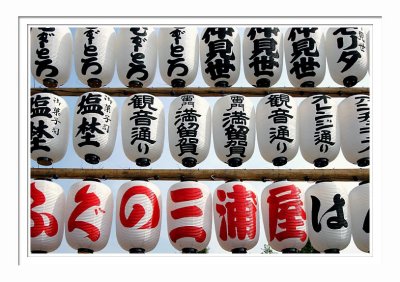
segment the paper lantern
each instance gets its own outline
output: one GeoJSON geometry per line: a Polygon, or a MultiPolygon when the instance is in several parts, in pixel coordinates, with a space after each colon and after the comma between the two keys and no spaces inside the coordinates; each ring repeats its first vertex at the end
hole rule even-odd
{"type": "Polygon", "coordinates": [[[370,43],[371,45],[370,38],[370,32],[369,28],[366,35],[367,51],[367,70],[369,74],[370,72],[370,68],[371,54],[370,43]]]}
{"type": "Polygon", "coordinates": [[[169,146],[171,154],[176,161],[181,163],[186,167],[193,167],[205,160],[209,152],[211,136],[211,111],[207,100],[199,96],[191,94],[186,94],[178,97],[173,100],[170,105],[169,116],[169,133],[169,146]]]}
{"type": "Polygon", "coordinates": [[[100,92],[87,92],[80,96],[77,102],[75,109],[73,132],[73,142],[75,151],[82,159],[91,164],[96,164],[107,159],[112,153],[115,143],[116,135],[118,124],[118,112],[117,105],[114,99],[108,95],[100,92]]]}
{"type": "Polygon", "coordinates": [[[322,94],[310,96],[302,101],[299,107],[298,117],[299,119],[299,141],[301,154],[305,160],[313,164],[317,167],[322,167],[326,166],[337,157],[340,150],[340,135],[339,124],[337,120],[337,107],[334,100],[330,96],[322,94]]]}
{"type": "Polygon", "coordinates": [[[370,249],[369,239],[370,227],[370,221],[369,190],[369,183],[360,183],[360,185],[355,188],[350,192],[349,197],[349,206],[351,221],[351,229],[354,243],[356,244],[357,248],[364,252],[369,253],[370,249]]]}
{"type": "Polygon", "coordinates": [[[236,83],[239,77],[240,71],[241,51],[239,31],[235,28],[226,27],[228,28],[205,28],[201,34],[200,43],[200,59],[203,78],[207,85],[211,87],[229,87],[236,83]]]}
{"type": "Polygon", "coordinates": [[[161,224],[161,192],[157,186],[147,181],[130,181],[123,184],[118,191],[116,203],[116,232],[118,243],[123,249],[132,253],[141,253],[148,252],[154,249],[158,242],[160,236],[161,224]]]}
{"type": "Polygon", "coordinates": [[[347,190],[343,187],[339,186],[332,182],[318,182],[306,190],[305,197],[305,204],[307,219],[307,230],[310,241],[313,248],[320,252],[331,253],[338,253],[349,245],[351,238],[351,223],[348,208],[349,207],[347,190]]]}
{"type": "Polygon", "coordinates": [[[343,100],[338,107],[338,117],[340,126],[341,148],[344,156],[350,163],[355,164],[361,167],[369,166],[370,124],[370,97],[367,95],[353,95],[343,100]]]}
{"type": "Polygon", "coordinates": [[[272,94],[268,95],[259,101],[256,113],[256,123],[258,143],[261,154],[265,160],[272,163],[276,166],[280,166],[284,165],[295,157],[298,151],[299,144],[297,120],[297,103],[290,95],[278,93],[280,94],[272,94]]]}
{"type": "Polygon", "coordinates": [[[134,94],[126,99],[123,105],[122,112],[122,128],[121,132],[124,151],[126,156],[132,161],[136,162],[137,166],[147,166],[159,159],[162,153],[164,142],[164,128],[165,124],[164,107],[161,101],[155,96],[148,94],[134,94]]]}
{"type": "Polygon", "coordinates": [[[74,249],[78,250],[78,253],[92,253],[102,250],[106,245],[109,239],[111,228],[113,213],[113,199],[111,189],[99,181],[91,180],[84,180],[72,185],[67,198],[66,211],[67,215],[66,220],[66,238],[69,245],[74,249]]]}
{"type": "Polygon", "coordinates": [[[195,80],[198,70],[199,52],[198,33],[196,27],[174,27],[172,28],[160,28],[158,41],[159,57],[159,68],[162,79],[169,85],[173,87],[184,87],[190,85],[195,80]]]}
{"type": "Polygon", "coordinates": [[[131,87],[148,87],[153,82],[155,74],[157,61],[157,37],[155,29],[150,27],[130,27],[128,28],[120,28],[116,38],[116,58],[117,70],[120,81],[126,86],[131,87]]]}
{"type": "Polygon", "coordinates": [[[115,66],[115,47],[116,37],[114,28],[110,27],[87,27],[83,28],[77,28],[75,36],[75,65],[77,76],[82,83],[93,88],[98,88],[106,85],[111,82],[114,74],[115,66]]]}
{"type": "Polygon", "coordinates": [[[34,78],[46,87],[53,87],[62,86],[69,78],[71,70],[72,58],[72,35],[69,28],[65,27],[39,27],[37,28],[31,28],[30,34],[31,36],[31,71],[34,78]]]}
{"type": "Polygon", "coordinates": [[[302,249],[307,244],[306,219],[306,215],[300,189],[291,182],[287,181],[279,181],[273,183],[265,188],[261,197],[261,206],[265,231],[269,246],[280,252],[287,253],[295,253],[302,249]]]}
{"type": "Polygon", "coordinates": [[[236,167],[250,159],[254,151],[255,141],[255,111],[251,100],[241,95],[228,95],[221,98],[219,98],[215,104],[213,112],[213,133],[215,152],[220,160],[232,167],[236,167]]]}
{"type": "Polygon", "coordinates": [[[30,187],[30,196],[31,200],[30,209],[30,229],[31,253],[47,253],[56,250],[60,245],[62,241],[64,230],[64,222],[65,200],[63,189],[56,183],[46,180],[32,180],[30,187]]]}
{"type": "Polygon", "coordinates": [[[249,184],[238,181],[230,181],[219,186],[215,189],[213,198],[215,229],[217,238],[220,245],[226,251],[234,253],[245,253],[257,244],[259,236],[259,226],[258,201],[256,193],[253,187],[249,184]]]}
{"type": "Polygon", "coordinates": [[[323,81],[325,74],[326,67],[325,44],[325,40],[324,35],[320,28],[312,27],[305,28],[289,28],[285,35],[285,58],[288,78],[291,84],[295,87],[316,87],[323,81]]]}
{"type": "Polygon", "coordinates": [[[171,186],[168,192],[167,205],[167,219],[169,239],[174,248],[185,253],[195,253],[206,248],[211,238],[212,222],[212,198],[208,187],[201,183],[194,181],[182,181],[171,186]]]}
{"type": "Polygon", "coordinates": [[[67,149],[69,137],[69,109],[68,105],[64,99],[53,94],[49,93],[38,93],[31,96],[31,134],[30,138],[31,142],[31,158],[36,161],[41,165],[47,166],[59,161],[64,157],[67,149]]]}
{"type": "Polygon", "coordinates": [[[368,67],[368,57],[367,50],[366,35],[363,28],[351,27],[337,27],[333,28],[329,28],[326,34],[327,60],[330,74],[332,78],[336,83],[349,87],[354,86],[365,77],[368,67]]]}
{"type": "Polygon", "coordinates": [[[246,79],[252,85],[258,87],[270,87],[277,83],[282,73],[283,61],[283,44],[281,31],[276,27],[253,27],[251,28],[246,28],[244,32],[243,43],[243,62],[246,79]]]}

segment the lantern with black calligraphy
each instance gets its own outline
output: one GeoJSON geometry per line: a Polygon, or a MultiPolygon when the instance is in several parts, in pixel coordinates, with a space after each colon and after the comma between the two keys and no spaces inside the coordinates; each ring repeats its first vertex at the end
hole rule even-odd
{"type": "Polygon", "coordinates": [[[305,197],[305,204],[307,219],[307,230],[310,241],[313,248],[320,252],[331,253],[338,253],[349,245],[351,238],[351,223],[348,208],[349,207],[347,190],[343,187],[339,186],[332,182],[318,182],[306,190],[305,197]]]}
{"type": "Polygon", "coordinates": [[[307,243],[306,220],[306,215],[300,189],[291,182],[287,181],[279,181],[273,183],[265,188],[261,197],[261,206],[265,231],[269,246],[278,251],[284,253],[296,253],[304,247],[307,243]]]}
{"type": "Polygon", "coordinates": [[[31,227],[30,229],[31,253],[47,253],[56,250],[60,245],[62,241],[64,230],[64,221],[65,199],[64,193],[62,187],[50,180],[32,180],[30,186],[30,196],[31,200],[30,209],[30,219],[31,227]]]}
{"type": "Polygon", "coordinates": [[[92,253],[102,250],[106,245],[109,239],[111,228],[113,213],[113,199],[111,189],[97,179],[87,179],[74,184],[71,188],[67,197],[66,212],[66,238],[69,245],[80,253],[92,253]]]}
{"type": "Polygon", "coordinates": [[[251,100],[241,95],[229,95],[219,99],[215,104],[213,112],[213,133],[215,152],[220,160],[232,167],[238,167],[251,158],[254,151],[255,141],[255,111],[251,100]]]}
{"type": "Polygon", "coordinates": [[[200,43],[200,59],[203,78],[207,85],[211,87],[229,87],[236,83],[239,77],[240,71],[241,51],[239,31],[235,28],[205,28],[201,34],[200,43]]]}
{"type": "Polygon", "coordinates": [[[205,160],[209,152],[211,136],[211,111],[208,102],[203,98],[199,96],[191,94],[185,94],[174,99],[170,104],[169,117],[169,145],[170,151],[174,159],[182,164],[186,167],[193,167],[205,160]]]}
{"type": "Polygon", "coordinates": [[[370,222],[369,189],[369,183],[362,182],[361,184],[350,191],[349,198],[349,206],[351,221],[351,229],[354,243],[361,251],[369,253],[370,249],[369,239],[370,227],[370,222]]]}
{"type": "Polygon", "coordinates": [[[123,249],[132,253],[144,253],[153,250],[157,244],[160,236],[161,224],[161,192],[157,186],[147,181],[130,181],[123,184],[118,191],[116,203],[116,232],[118,243],[123,249]]]}
{"type": "Polygon", "coordinates": [[[347,161],[353,164],[356,164],[360,167],[364,167],[369,165],[370,125],[370,97],[367,95],[353,95],[343,100],[338,107],[338,115],[340,127],[341,147],[343,154],[347,161]]]}
{"type": "Polygon", "coordinates": [[[148,27],[132,27],[126,28],[124,27],[119,29],[116,39],[116,58],[117,70],[120,81],[126,86],[131,87],[148,87],[153,81],[155,75],[157,60],[157,36],[154,28],[148,27]]]}
{"type": "Polygon", "coordinates": [[[244,32],[243,45],[243,62],[246,79],[252,85],[258,87],[270,87],[277,83],[282,73],[283,61],[283,43],[281,31],[276,27],[254,27],[252,28],[246,28],[244,32]]]}
{"type": "Polygon", "coordinates": [[[368,61],[366,37],[363,28],[351,27],[336,27],[334,28],[329,28],[326,34],[327,60],[330,74],[332,78],[336,83],[349,87],[354,86],[365,77],[368,67],[368,61]]]}
{"type": "Polygon", "coordinates": [[[205,185],[196,181],[182,181],[171,186],[168,192],[167,205],[167,219],[169,239],[174,248],[185,253],[196,253],[206,248],[211,238],[212,224],[212,200],[209,188],[205,185]]]}
{"type": "Polygon", "coordinates": [[[324,34],[320,28],[314,27],[306,27],[302,28],[289,28],[285,35],[285,57],[288,79],[294,87],[317,87],[323,80],[325,75],[326,67],[325,42],[324,34]]]}
{"type": "Polygon", "coordinates": [[[114,28],[110,27],[87,27],[83,28],[77,28],[75,36],[75,67],[78,78],[84,84],[95,89],[106,85],[111,82],[114,74],[115,66],[115,48],[116,36],[114,28]]]}
{"type": "Polygon", "coordinates": [[[245,253],[257,244],[259,237],[259,229],[258,200],[255,190],[249,184],[234,180],[223,184],[217,187],[213,197],[215,229],[217,238],[220,245],[226,251],[234,253],[245,253]]]}
{"type": "Polygon", "coordinates": [[[164,107],[161,101],[155,96],[148,94],[134,94],[126,99],[122,109],[122,141],[125,154],[130,160],[135,162],[139,166],[147,166],[159,159],[162,153],[164,142],[164,118],[164,107]]]}
{"type": "Polygon", "coordinates": [[[64,157],[67,150],[69,135],[69,107],[65,100],[58,96],[50,93],[38,93],[31,96],[31,111],[30,115],[31,119],[31,134],[30,138],[31,142],[31,158],[39,163],[37,164],[48,166],[59,161],[64,157]]]}
{"type": "Polygon", "coordinates": [[[262,156],[266,160],[273,163],[274,166],[280,166],[284,165],[295,157],[298,151],[299,143],[298,139],[297,112],[297,105],[294,99],[290,96],[286,94],[270,94],[259,101],[256,113],[256,121],[258,145],[262,156]]]}
{"type": "Polygon", "coordinates": [[[198,70],[199,52],[198,33],[196,27],[174,27],[172,28],[160,28],[158,41],[159,59],[159,68],[161,76],[165,82],[173,87],[184,87],[190,85],[195,80],[198,70]]]}
{"type": "Polygon", "coordinates": [[[76,104],[73,129],[73,142],[75,151],[82,159],[91,164],[96,164],[107,159],[112,153],[115,143],[116,135],[118,124],[118,112],[117,105],[114,99],[108,95],[100,92],[88,92],[82,95],[81,95],[76,104]]]}
{"type": "Polygon", "coordinates": [[[319,94],[307,98],[301,102],[298,113],[299,123],[299,136],[300,150],[303,157],[307,162],[314,164],[315,167],[324,167],[336,158],[340,150],[340,137],[339,124],[337,120],[337,107],[335,101],[329,96],[323,94],[319,94]]]}
{"type": "Polygon", "coordinates": [[[71,70],[72,60],[72,35],[70,29],[66,27],[39,27],[37,28],[31,28],[31,71],[34,78],[46,87],[55,87],[62,86],[69,78],[71,70]]]}

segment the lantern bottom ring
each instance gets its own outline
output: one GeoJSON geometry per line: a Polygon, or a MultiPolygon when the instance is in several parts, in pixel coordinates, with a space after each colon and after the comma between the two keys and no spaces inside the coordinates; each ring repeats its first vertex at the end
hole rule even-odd
{"type": "Polygon", "coordinates": [[[47,254],[47,251],[39,250],[32,250],[31,253],[34,254],[47,254]]]}
{"type": "Polygon", "coordinates": [[[327,249],[323,252],[328,253],[340,253],[340,250],[336,248],[330,248],[332,249],[327,249]]]}
{"type": "Polygon", "coordinates": [[[91,78],[87,80],[88,86],[92,88],[100,88],[102,85],[102,81],[99,79],[95,78],[91,78]]]}
{"type": "Polygon", "coordinates": [[[295,248],[286,248],[281,251],[283,253],[298,253],[298,250],[295,248]]]}
{"type": "Polygon", "coordinates": [[[328,165],[329,164],[329,160],[326,158],[319,158],[315,160],[314,161],[314,166],[317,167],[324,167],[328,165]]]}
{"type": "Polygon", "coordinates": [[[45,78],[43,81],[43,85],[46,87],[51,88],[56,88],[58,85],[58,81],[54,79],[49,78],[45,78]]]}
{"type": "Polygon", "coordinates": [[[241,158],[232,158],[228,160],[228,165],[232,167],[237,167],[241,165],[242,165],[243,162],[241,158]]]}
{"type": "Polygon", "coordinates": [[[45,157],[40,157],[38,158],[37,159],[37,163],[44,166],[48,166],[52,165],[53,161],[51,158],[45,157]]]}
{"type": "Polygon", "coordinates": [[[129,86],[131,88],[141,88],[143,87],[143,83],[139,81],[133,80],[134,81],[129,81],[128,87],[129,86]]]}
{"type": "Polygon", "coordinates": [[[346,87],[350,87],[355,86],[358,82],[358,80],[356,76],[349,76],[345,78],[344,77],[343,84],[346,87]]]}
{"type": "Polygon", "coordinates": [[[145,249],[141,248],[131,248],[130,250],[129,248],[129,253],[132,253],[130,254],[135,253],[145,253],[145,249]]]}
{"type": "Polygon", "coordinates": [[[182,164],[186,167],[192,167],[196,166],[197,162],[197,160],[195,158],[191,157],[187,157],[182,159],[182,164]]]}
{"type": "Polygon", "coordinates": [[[215,83],[215,87],[222,87],[226,88],[224,87],[229,87],[229,85],[227,81],[219,81],[215,83]]]}
{"type": "Polygon", "coordinates": [[[182,251],[182,253],[197,253],[197,250],[194,248],[183,248],[182,251]]]}
{"type": "Polygon", "coordinates": [[[270,87],[271,85],[271,83],[269,79],[265,78],[260,78],[262,79],[258,79],[255,86],[258,87],[270,87]]]}
{"type": "Polygon", "coordinates": [[[307,82],[303,82],[300,86],[301,87],[315,87],[315,83],[312,81],[305,81],[307,82]]]}
{"type": "Polygon", "coordinates": [[[231,250],[232,254],[241,253],[247,253],[247,249],[243,247],[238,247],[240,248],[235,248],[231,250]]]}
{"type": "Polygon", "coordinates": [[[86,154],[85,156],[85,160],[87,163],[94,164],[98,164],[100,161],[100,157],[96,156],[98,155],[92,154],[86,154]]]}
{"type": "Polygon", "coordinates": [[[365,167],[370,165],[369,157],[365,157],[367,158],[363,158],[357,161],[357,165],[360,167],[365,167]]]}
{"type": "Polygon", "coordinates": [[[186,86],[186,82],[184,80],[180,79],[173,79],[171,82],[171,86],[175,88],[175,87],[177,88],[181,88],[186,86]]]}
{"type": "Polygon", "coordinates": [[[285,157],[276,157],[278,158],[274,158],[273,161],[273,165],[276,166],[282,166],[286,164],[287,162],[287,158],[285,157]]]}
{"type": "Polygon", "coordinates": [[[150,165],[151,162],[150,159],[146,158],[138,158],[137,160],[136,158],[136,162],[135,160],[137,166],[145,167],[150,165]]]}
{"type": "Polygon", "coordinates": [[[94,251],[90,249],[86,248],[78,248],[78,254],[92,254],[94,251]]]}

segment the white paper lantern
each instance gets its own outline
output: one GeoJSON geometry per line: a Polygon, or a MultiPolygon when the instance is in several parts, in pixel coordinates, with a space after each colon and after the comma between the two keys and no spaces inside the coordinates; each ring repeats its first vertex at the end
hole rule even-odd
{"type": "Polygon", "coordinates": [[[316,27],[309,27],[305,28],[289,28],[285,35],[285,57],[288,79],[294,87],[316,87],[323,81],[325,74],[326,67],[325,44],[325,40],[324,35],[321,29],[316,27]]]}
{"type": "Polygon", "coordinates": [[[305,204],[307,220],[307,230],[310,241],[313,248],[320,252],[331,253],[337,253],[341,250],[345,249],[349,244],[351,239],[351,223],[348,209],[349,203],[347,190],[343,187],[339,186],[332,182],[321,182],[311,186],[306,190],[305,197],[305,204]]]}
{"type": "Polygon", "coordinates": [[[370,149],[369,151],[370,139],[370,97],[367,95],[353,95],[343,100],[338,107],[338,116],[340,125],[341,147],[344,156],[350,163],[355,164],[361,167],[369,166],[369,157],[370,149]]]}
{"type": "Polygon", "coordinates": [[[240,38],[238,29],[236,28],[226,27],[228,28],[205,28],[202,33],[200,39],[200,59],[203,78],[207,85],[211,87],[228,87],[234,85],[239,77],[240,71],[241,51],[240,38]]]}
{"type": "Polygon", "coordinates": [[[111,82],[114,74],[116,60],[115,49],[116,35],[113,27],[86,27],[84,28],[77,28],[75,36],[75,67],[78,78],[84,84],[95,89],[106,85],[111,82]]]}
{"type": "Polygon", "coordinates": [[[173,157],[176,161],[181,163],[186,167],[193,167],[205,160],[209,152],[211,136],[211,111],[207,100],[199,96],[191,94],[186,94],[178,97],[173,100],[170,105],[168,126],[169,144],[170,151],[173,157]]]}
{"type": "Polygon", "coordinates": [[[125,86],[134,87],[148,87],[153,82],[155,74],[157,61],[157,37],[155,29],[150,27],[130,27],[128,28],[120,28],[116,38],[116,60],[118,75],[120,80],[125,86]]]}
{"type": "Polygon", "coordinates": [[[300,250],[306,245],[308,236],[306,230],[306,213],[304,207],[301,190],[291,182],[287,181],[279,181],[273,183],[265,188],[261,197],[261,206],[263,218],[265,233],[268,241],[268,245],[279,252],[288,253],[295,253],[300,250]]]}
{"type": "Polygon", "coordinates": [[[301,102],[298,113],[299,123],[299,141],[301,153],[304,159],[310,163],[312,163],[317,167],[322,167],[326,166],[337,157],[340,150],[340,134],[339,123],[337,120],[337,107],[333,98],[327,95],[319,94],[307,98],[301,102]]]}
{"type": "Polygon", "coordinates": [[[109,239],[111,228],[113,213],[113,199],[111,189],[104,184],[96,181],[84,181],[73,184],[67,197],[66,212],[66,227],[65,229],[67,242],[72,248],[77,250],[82,253],[92,253],[102,250],[106,245],[109,239]]]}
{"type": "Polygon", "coordinates": [[[65,197],[62,187],[55,183],[47,180],[32,180],[30,187],[30,196],[31,200],[30,209],[30,229],[31,253],[47,253],[56,250],[61,244],[64,232],[65,197]]]}
{"type": "Polygon", "coordinates": [[[368,67],[368,59],[366,37],[365,31],[361,28],[353,27],[337,27],[333,28],[329,28],[326,35],[327,59],[330,75],[335,82],[346,87],[350,87],[354,86],[365,77],[368,67]]]}
{"type": "Polygon", "coordinates": [[[126,155],[130,160],[135,162],[139,166],[148,166],[160,158],[164,144],[164,130],[165,124],[164,107],[161,101],[155,96],[148,94],[135,94],[125,99],[122,109],[122,128],[121,132],[124,151],[126,155]]]}
{"type": "Polygon", "coordinates": [[[123,249],[132,253],[142,253],[152,251],[156,246],[160,237],[161,223],[161,193],[158,187],[152,183],[145,181],[130,181],[123,184],[118,191],[116,203],[116,232],[118,243],[123,249]]]}
{"type": "Polygon", "coordinates": [[[299,146],[297,110],[297,103],[290,95],[278,93],[280,94],[270,94],[259,101],[256,113],[256,123],[258,144],[261,154],[265,160],[272,163],[276,166],[280,166],[284,165],[295,157],[298,151],[299,146]]]}
{"type": "Polygon", "coordinates": [[[198,71],[199,53],[199,42],[197,28],[195,27],[175,27],[171,28],[160,28],[158,41],[159,57],[159,68],[162,79],[169,85],[173,87],[184,87],[190,85],[195,79],[198,71]]]}
{"type": "Polygon", "coordinates": [[[270,87],[277,83],[281,75],[283,66],[283,43],[281,31],[276,27],[253,27],[251,28],[246,28],[244,32],[243,43],[243,62],[246,79],[252,85],[258,87],[270,87]]]}
{"type": "Polygon", "coordinates": [[[232,167],[236,167],[250,159],[254,151],[255,141],[255,111],[252,103],[250,99],[241,95],[229,95],[219,98],[215,104],[213,112],[213,133],[215,152],[220,160],[232,167]]]}
{"type": "Polygon", "coordinates": [[[355,188],[350,192],[349,197],[349,206],[351,221],[351,229],[354,243],[356,244],[357,248],[364,252],[369,253],[370,249],[370,239],[369,235],[370,231],[370,216],[369,193],[369,183],[360,183],[360,185],[355,188]]]}
{"type": "Polygon", "coordinates": [[[40,83],[47,87],[53,87],[62,86],[69,78],[71,70],[72,60],[72,35],[70,29],[67,27],[40,27],[36,28],[31,28],[31,71],[34,78],[40,83]]]}
{"type": "Polygon", "coordinates": [[[209,188],[204,184],[194,181],[182,181],[171,186],[168,192],[167,205],[167,219],[169,239],[174,248],[185,253],[195,253],[206,248],[211,238],[212,226],[212,200],[209,188]]]}
{"type": "Polygon", "coordinates": [[[108,95],[100,92],[87,92],[80,96],[77,102],[75,109],[73,132],[73,142],[75,151],[82,159],[91,164],[96,164],[107,159],[112,153],[115,143],[118,124],[118,112],[117,105],[114,99],[108,95]]]}
{"type": "Polygon", "coordinates": [[[69,137],[69,109],[68,105],[64,99],[53,94],[49,93],[38,93],[31,96],[31,111],[30,115],[31,119],[31,134],[30,138],[31,142],[31,158],[39,163],[39,164],[47,166],[59,161],[64,157],[67,149],[69,137]]]}
{"type": "Polygon", "coordinates": [[[369,74],[370,72],[370,66],[371,56],[371,52],[370,45],[371,47],[370,43],[371,45],[370,38],[370,31],[369,28],[366,35],[367,51],[367,70],[369,74]]]}

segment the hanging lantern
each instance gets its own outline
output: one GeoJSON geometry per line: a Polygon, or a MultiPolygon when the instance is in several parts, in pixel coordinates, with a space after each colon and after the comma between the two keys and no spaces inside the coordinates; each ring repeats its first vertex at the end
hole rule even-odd
{"type": "Polygon", "coordinates": [[[355,164],[361,167],[369,166],[369,160],[370,120],[370,97],[367,95],[353,95],[343,100],[338,107],[338,116],[340,125],[341,147],[344,156],[350,163],[355,164]]]}
{"type": "Polygon", "coordinates": [[[161,224],[161,192],[157,186],[147,181],[129,181],[121,186],[118,192],[116,204],[116,232],[118,243],[123,249],[132,253],[144,253],[153,250],[157,244],[160,236],[161,224]]]}
{"type": "Polygon", "coordinates": [[[148,94],[134,94],[126,99],[122,109],[122,129],[121,131],[124,151],[126,155],[130,160],[135,162],[139,166],[147,166],[159,159],[162,153],[164,142],[164,125],[165,127],[164,107],[161,101],[155,96],[148,94]]]}
{"type": "Polygon", "coordinates": [[[116,135],[118,124],[118,112],[117,105],[114,99],[108,95],[100,92],[87,92],[80,96],[76,104],[73,129],[73,142],[75,151],[82,159],[91,164],[96,164],[107,159],[112,153],[115,143],[116,135]]]}
{"type": "Polygon", "coordinates": [[[98,88],[106,85],[111,82],[114,74],[115,66],[115,45],[116,37],[114,28],[110,27],[88,27],[84,28],[77,28],[75,36],[75,65],[77,76],[82,83],[93,88],[98,88]]]}
{"type": "Polygon", "coordinates": [[[325,45],[325,40],[324,35],[320,28],[312,27],[307,28],[289,28],[285,35],[285,57],[288,79],[294,87],[316,87],[324,80],[326,66],[325,45]]]}
{"type": "Polygon", "coordinates": [[[78,250],[78,253],[92,253],[102,250],[106,245],[110,235],[113,213],[113,201],[111,189],[99,181],[100,180],[84,180],[74,184],[70,190],[67,198],[66,211],[67,215],[66,228],[66,238],[69,245],[74,249],[78,250]]]}
{"type": "Polygon", "coordinates": [[[31,158],[36,161],[41,165],[49,166],[50,165],[61,160],[65,155],[67,149],[69,137],[69,107],[65,100],[58,96],[50,93],[38,93],[31,96],[31,158]]]}
{"type": "Polygon", "coordinates": [[[219,98],[215,104],[213,114],[213,133],[215,152],[220,160],[232,167],[238,167],[251,158],[254,151],[255,141],[255,111],[251,100],[241,95],[228,95],[221,98],[219,98]]]}
{"type": "Polygon", "coordinates": [[[276,27],[260,27],[258,28],[254,27],[252,28],[246,28],[244,32],[243,45],[243,62],[246,79],[252,85],[258,87],[270,87],[277,83],[282,73],[283,61],[283,44],[281,31],[276,27]]]}
{"type": "Polygon", "coordinates": [[[120,80],[125,86],[132,87],[148,87],[153,82],[156,70],[157,56],[157,36],[154,28],[148,27],[131,27],[129,28],[120,28],[116,38],[116,60],[118,75],[120,80]]]}
{"type": "Polygon", "coordinates": [[[349,206],[351,221],[351,228],[353,239],[358,249],[362,250],[361,251],[369,253],[370,249],[369,244],[370,222],[369,189],[369,183],[360,183],[360,185],[355,188],[350,192],[349,197],[349,206]]]}
{"type": "Polygon", "coordinates": [[[350,28],[336,27],[334,28],[329,28],[326,35],[327,57],[328,66],[332,79],[337,83],[349,87],[354,86],[365,77],[368,67],[368,61],[366,37],[363,28],[350,28]]]}
{"type": "Polygon", "coordinates": [[[71,70],[72,60],[72,35],[69,28],[65,27],[40,27],[38,28],[31,28],[31,71],[34,78],[46,87],[52,88],[63,85],[69,78],[71,70]]]}
{"type": "Polygon", "coordinates": [[[184,87],[190,85],[195,80],[198,69],[199,52],[198,33],[196,27],[174,27],[172,28],[160,28],[158,45],[159,51],[159,66],[162,79],[169,85],[173,87],[184,87]]]}
{"type": "Polygon", "coordinates": [[[31,226],[30,230],[31,242],[31,253],[47,253],[56,250],[60,245],[62,241],[64,230],[64,220],[65,198],[63,190],[59,185],[48,180],[32,180],[30,187],[31,206],[30,211],[30,218],[31,226]]]}
{"type": "Polygon", "coordinates": [[[318,94],[307,98],[300,103],[298,116],[299,118],[299,141],[301,153],[304,159],[310,163],[312,163],[317,167],[324,167],[336,158],[340,150],[340,143],[339,124],[337,121],[337,107],[333,99],[329,96],[322,94],[318,94]]]}
{"type": "Polygon", "coordinates": [[[348,209],[348,197],[347,190],[344,188],[339,186],[332,182],[318,182],[306,190],[305,197],[305,203],[307,219],[307,230],[310,241],[313,248],[320,252],[331,253],[338,253],[349,245],[351,238],[351,234],[350,219],[348,209]]]}
{"type": "Polygon", "coordinates": [[[371,59],[370,38],[370,30],[368,30],[366,35],[367,51],[367,70],[369,74],[370,72],[370,63],[371,59]]]}
{"type": "Polygon", "coordinates": [[[280,252],[287,253],[296,253],[304,247],[307,243],[306,220],[306,215],[303,202],[301,198],[301,190],[291,182],[287,181],[279,181],[273,183],[265,188],[261,197],[261,206],[265,231],[269,246],[280,252]]]}
{"type": "Polygon", "coordinates": [[[235,28],[205,28],[201,34],[200,47],[200,59],[203,78],[208,86],[213,87],[229,87],[236,83],[239,77],[240,71],[241,51],[239,31],[235,28]]]}
{"type": "Polygon", "coordinates": [[[284,165],[295,157],[298,151],[299,144],[298,143],[297,116],[297,105],[295,99],[286,94],[270,94],[259,101],[256,113],[256,121],[258,144],[261,154],[265,160],[272,163],[276,166],[280,166],[284,165]]]}
{"type": "Polygon", "coordinates": [[[212,222],[212,200],[210,192],[207,186],[196,181],[182,181],[171,186],[168,192],[167,205],[167,219],[169,239],[174,248],[185,253],[196,253],[206,248],[211,238],[212,222]]]}
{"type": "Polygon", "coordinates": [[[191,94],[186,94],[178,97],[173,100],[170,106],[169,115],[169,145],[172,156],[177,162],[181,163],[186,167],[193,167],[205,160],[209,152],[211,136],[211,111],[207,100],[199,96],[191,94]]]}

